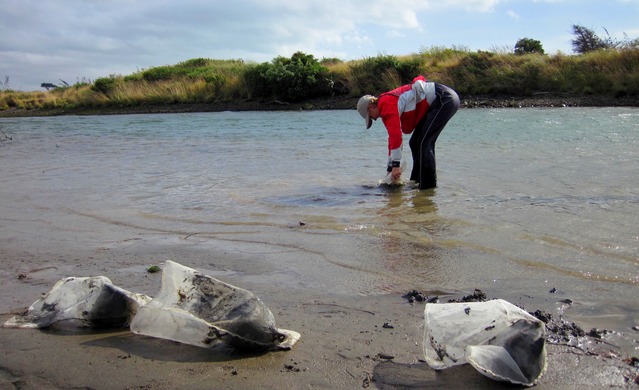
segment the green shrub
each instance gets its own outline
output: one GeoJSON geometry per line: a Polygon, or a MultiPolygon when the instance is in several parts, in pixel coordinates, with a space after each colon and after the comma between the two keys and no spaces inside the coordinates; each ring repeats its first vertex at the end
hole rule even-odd
{"type": "Polygon", "coordinates": [[[421,58],[413,56],[405,59],[400,60],[397,66],[397,72],[403,83],[407,83],[411,81],[418,75],[422,74],[423,70],[421,58]]]}
{"type": "Polygon", "coordinates": [[[180,63],[176,65],[176,67],[189,68],[199,68],[208,66],[210,64],[211,60],[203,58],[195,58],[193,59],[187,60],[180,63]]]}
{"type": "Polygon", "coordinates": [[[397,57],[392,55],[377,55],[379,56],[366,58],[353,64],[353,75],[356,86],[355,90],[365,91],[365,93],[376,95],[396,87],[398,83],[402,84],[400,68],[400,63],[397,57]],[[399,78],[399,80],[394,79],[399,78]]]}
{"type": "Polygon", "coordinates": [[[147,81],[154,81],[167,80],[184,76],[187,74],[186,70],[182,68],[178,68],[173,66],[157,66],[159,67],[154,67],[142,72],[142,78],[147,81]]]}
{"type": "Polygon", "coordinates": [[[96,79],[93,85],[92,89],[97,92],[100,92],[108,96],[113,90],[116,84],[116,80],[115,77],[106,77],[104,78],[100,78],[96,79]]]}
{"type": "Polygon", "coordinates": [[[520,55],[535,53],[544,54],[544,50],[542,45],[540,41],[534,39],[528,38],[523,38],[518,40],[514,48],[514,53],[520,55]]]}
{"type": "Polygon", "coordinates": [[[252,87],[252,96],[257,97],[271,97],[290,102],[296,102],[304,99],[322,96],[328,96],[330,92],[330,84],[327,75],[327,70],[311,55],[300,52],[295,52],[290,59],[280,56],[276,58],[270,63],[263,63],[249,68],[245,73],[245,77],[252,87]]]}
{"type": "Polygon", "coordinates": [[[321,65],[326,66],[331,66],[343,63],[343,62],[341,59],[337,58],[322,58],[320,62],[321,65]]]}

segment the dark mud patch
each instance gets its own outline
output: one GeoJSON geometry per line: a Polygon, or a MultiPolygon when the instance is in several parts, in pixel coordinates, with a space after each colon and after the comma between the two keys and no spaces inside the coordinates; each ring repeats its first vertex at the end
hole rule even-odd
{"type": "MultiPolygon", "coordinates": [[[[434,303],[440,303],[440,297],[436,295],[429,296],[417,290],[412,290],[401,296],[406,299],[407,299],[409,303],[417,302],[434,303]]],[[[469,295],[458,298],[452,298],[448,299],[447,303],[474,302],[484,302],[488,300],[485,293],[479,289],[475,289],[473,293],[469,295]]]]}

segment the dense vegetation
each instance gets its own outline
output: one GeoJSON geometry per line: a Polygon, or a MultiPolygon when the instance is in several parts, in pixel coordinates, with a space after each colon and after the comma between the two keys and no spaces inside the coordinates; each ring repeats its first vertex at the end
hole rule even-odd
{"type": "Polygon", "coordinates": [[[576,38],[573,42],[577,55],[545,54],[539,41],[527,38],[519,40],[513,52],[472,52],[466,49],[433,47],[411,55],[402,56],[384,55],[345,62],[338,59],[316,59],[313,55],[297,52],[289,58],[278,57],[269,62],[258,64],[237,60],[193,59],[174,65],[160,66],[142,70],[130,75],[114,75],[72,85],[55,86],[43,83],[47,91],[37,92],[0,91],[0,111],[12,108],[24,109],[89,108],[147,106],[153,105],[234,102],[301,102],[316,98],[356,97],[365,93],[376,94],[410,81],[415,75],[424,74],[428,78],[452,86],[463,96],[491,95],[524,97],[539,93],[559,93],[574,96],[598,95],[613,98],[639,98],[639,50],[636,40],[625,44],[600,39],[590,31],[580,26],[574,26],[576,38]]]}

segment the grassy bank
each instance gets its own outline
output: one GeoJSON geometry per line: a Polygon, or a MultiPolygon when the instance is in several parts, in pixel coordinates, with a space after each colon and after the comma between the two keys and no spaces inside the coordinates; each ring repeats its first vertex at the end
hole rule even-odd
{"type": "Polygon", "coordinates": [[[486,52],[472,52],[462,49],[432,48],[416,54],[404,56],[381,55],[360,60],[316,59],[311,55],[297,52],[291,58],[277,57],[270,62],[259,64],[235,60],[192,59],[175,65],[158,66],[128,75],[113,75],[88,82],[36,92],[0,91],[0,114],[35,111],[55,113],[74,112],[113,112],[130,110],[143,112],[188,110],[187,106],[201,110],[234,109],[341,108],[352,107],[352,100],[366,93],[377,94],[410,81],[417,73],[451,86],[476,106],[497,96],[502,101],[560,96],[586,106],[590,102],[620,102],[624,105],[639,105],[639,50],[601,50],[578,55],[510,54],[486,52]]]}

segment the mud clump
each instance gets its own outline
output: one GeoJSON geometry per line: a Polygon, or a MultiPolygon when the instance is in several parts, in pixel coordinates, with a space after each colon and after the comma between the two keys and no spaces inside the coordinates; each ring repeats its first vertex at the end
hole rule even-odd
{"type": "Polygon", "coordinates": [[[475,289],[473,293],[473,294],[468,295],[458,299],[449,299],[448,303],[456,303],[477,302],[483,302],[487,301],[487,297],[485,293],[481,290],[479,289],[475,289]]]}
{"type": "Polygon", "coordinates": [[[439,302],[439,298],[438,296],[434,296],[430,297],[417,290],[413,290],[409,292],[408,292],[403,295],[402,294],[402,298],[407,299],[409,303],[418,302],[433,303],[437,303],[439,302]]]}
{"type": "MultiPolygon", "coordinates": [[[[429,296],[417,290],[412,290],[402,295],[402,298],[407,299],[409,303],[417,302],[434,303],[439,303],[439,296],[429,296]]],[[[473,302],[484,302],[488,300],[486,294],[479,289],[475,289],[473,293],[469,295],[458,298],[452,298],[448,300],[448,303],[473,302]]]]}
{"type": "MultiPolygon", "coordinates": [[[[576,338],[583,337],[588,334],[580,327],[573,322],[566,321],[562,318],[554,318],[551,314],[541,310],[537,310],[529,313],[541,321],[545,323],[547,332],[546,335],[546,341],[553,343],[568,342],[576,338]]],[[[596,328],[592,330],[596,332],[596,328]]]]}

